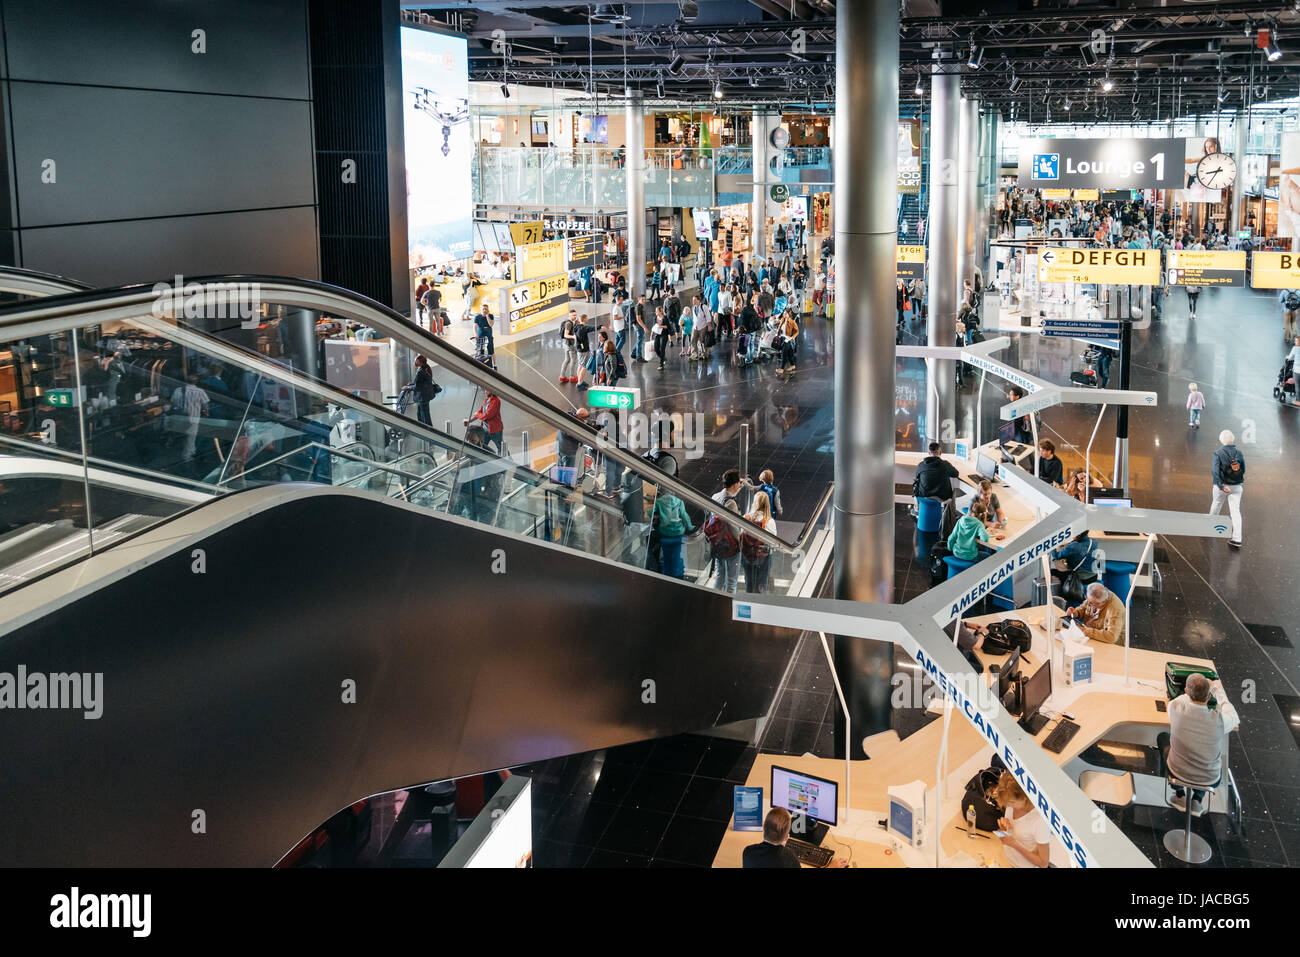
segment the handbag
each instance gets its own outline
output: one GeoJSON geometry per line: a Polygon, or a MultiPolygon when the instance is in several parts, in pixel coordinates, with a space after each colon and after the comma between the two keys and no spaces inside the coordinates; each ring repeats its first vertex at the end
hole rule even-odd
{"type": "Polygon", "coordinates": [[[993,767],[977,772],[967,784],[961,803],[961,818],[964,825],[967,809],[972,806],[975,810],[975,827],[979,830],[988,832],[997,831],[1002,812],[993,796],[1000,775],[998,769],[993,767]]]}
{"type": "Polygon", "coordinates": [[[1010,653],[1017,646],[1022,653],[1028,652],[1032,646],[1032,635],[1027,625],[1019,620],[1011,619],[1004,621],[994,622],[985,627],[985,635],[982,648],[986,653],[998,655],[1010,653]]]}

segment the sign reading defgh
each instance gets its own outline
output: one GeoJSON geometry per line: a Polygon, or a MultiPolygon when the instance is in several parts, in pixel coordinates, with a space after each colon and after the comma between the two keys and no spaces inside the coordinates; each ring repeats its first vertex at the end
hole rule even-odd
{"type": "Polygon", "coordinates": [[[1039,283],[1104,283],[1137,285],[1160,283],[1161,258],[1159,250],[1109,249],[1046,247],[1039,250],[1039,283]]]}

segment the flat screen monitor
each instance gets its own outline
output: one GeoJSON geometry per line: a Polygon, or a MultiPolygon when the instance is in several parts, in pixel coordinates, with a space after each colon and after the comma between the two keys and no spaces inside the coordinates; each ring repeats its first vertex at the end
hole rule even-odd
{"type": "Polygon", "coordinates": [[[1107,497],[1093,498],[1093,504],[1103,506],[1132,508],[1132,500],[1127,498],[1107,497]]]}
{"type": "Polygon", "coordinates": [[[832,826],[837,824],[837,796],[838,786],[836,782],[773,765],[771,777],[771,802],[773,807],[783,807],[794,815],[803,815],[812,820],[832,826]]]}
{"type": "Polygon", "coordinates": [[[1127,499],[1129,497],[1125,489],[1116,487],[1110,488],[1096,488],[1090,490],[1090,499],[1094,500],[1099,499],[1127,499]]]}
{"type": "Polygon", "coordinates": [[[991,481],[996,479],[997,469],[997,463],[994,459],[987,455],[980,453],[977,458],[977,465],[976,472],[991,481]]]}
{"type": "Polygon", "coordinates": [[[998,676],[998,695],[1000,699],[1005,696],[1010,687],[1011,682],[1018,673],[1020,650],[1018,646],[1013,649],[1006,662],[1002,664],[998,676]]]}
{"type": "Polygon", "coordinates": [[[1025,683],[1024,690],[1024,702],[1022,712],[1022,721],[1028,721],[1037,715],[1042,706],[1051,695],[1052,687],[1050,657],[1025,683]]]}
{"type": "Polygon", "coordinates": [[[1016,439],[1016,426],[1014,421],[1009,421],[999,425],[999,441],[1001,445],[1019,444],[1016,439]]]}

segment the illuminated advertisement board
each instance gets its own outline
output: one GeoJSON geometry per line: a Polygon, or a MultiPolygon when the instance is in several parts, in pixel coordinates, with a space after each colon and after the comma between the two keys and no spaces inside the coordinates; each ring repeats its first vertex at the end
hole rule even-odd
{"type": "Polygon", "coordinates": [[[467,40],[413,27],[401,27],[401,54],[409,251],[409,266],[420,267],[473,255],[471,176],[473,153],[469,122],[467,40]]]}

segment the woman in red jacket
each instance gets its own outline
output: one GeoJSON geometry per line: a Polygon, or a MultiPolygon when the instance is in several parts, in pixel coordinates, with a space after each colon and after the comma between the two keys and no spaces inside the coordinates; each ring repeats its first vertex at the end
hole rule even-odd
{"type": "Polygon", "coordinates": [[[504,426],[501,415],[501,403],[499,397],[488,391],[484,400],[478,411],[469,419],[463,421],[467,427],[473,421],[481,421],[487,434],[486,447],[495,444],[498,454],[503,454],[503,438],[504,426]]]}

